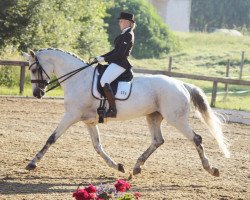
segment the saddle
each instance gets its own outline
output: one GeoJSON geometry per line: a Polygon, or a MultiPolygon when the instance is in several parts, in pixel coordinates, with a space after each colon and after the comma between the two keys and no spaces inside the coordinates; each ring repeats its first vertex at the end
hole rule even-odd
{"type": "MultiPolygon", "coordinates": [[[[116,100],[125,100],[129,98],[131,91],[132,87],[132,83],[131,81],[133,78],[133,73],[131,69],[128,69],[118,77],[117,78],[117,79],[113,81],[110,85],[115,95],[116,100]]],[[[106,97],[102,89],[100,82],[100,80],[102,76],[106,69],[107,69],[108,65],[104,65],[98,64],[95,69],[93,77],[92,86],[92,94],[95,98],[100,100],[106,97]]]]}
{"type": "MultiPolygon", "coordinates": [[[[100,105],[98,109],[97,108],[97,112],[99,116],[99,123],[103,123],[104,121],[106,109],[106,98],[100,83],[100,80],[106,69],[107,69],[108,65],[102,65],[99,63],[96,67],[94,72],[92,84],[92,93],[93,97],[100,100],[100,105]]],[[[122,73],[119,77],[110,84],[111,87],[115,96],[115,99],[118,100],[123,101],[128,99],[131,93],[132,88],[132,84],[131,80],[133,79],[133,73],[131,69],[127,69],[124,73],[122,73]]]]}

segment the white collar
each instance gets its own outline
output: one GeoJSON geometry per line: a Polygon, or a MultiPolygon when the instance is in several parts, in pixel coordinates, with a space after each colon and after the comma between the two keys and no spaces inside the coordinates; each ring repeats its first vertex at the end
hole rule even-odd
{"type": "Polygon", "coordinates": [[[132,27],[128,27],[124,29],[123,29],[121,33],[122,34],[124,34],[127,30],[131,28],[132,27]]]}

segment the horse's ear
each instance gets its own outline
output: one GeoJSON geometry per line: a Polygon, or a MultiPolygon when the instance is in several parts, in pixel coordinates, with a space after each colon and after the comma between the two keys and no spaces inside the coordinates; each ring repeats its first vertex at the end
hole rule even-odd
{"type": "Polygon", "coordinates": [[[35,54],[33,50],[30,50],[30,55],[34,58],[35,58],[35,54]]]}
{"type": "Polygon", "coordinates": [[[28,62],[30,58],[30,55],[28,53],[24,52],[22,52],[22,54],[26,59],[28,62]]]}

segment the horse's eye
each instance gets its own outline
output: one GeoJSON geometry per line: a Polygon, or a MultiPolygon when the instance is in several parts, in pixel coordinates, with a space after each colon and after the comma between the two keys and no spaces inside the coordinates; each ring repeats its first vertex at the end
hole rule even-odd
{"type": "Polygon", "coordinates": [[[36,74],[37,69],[35,68],[30,71],[34,74],[35,72],[36,74]]]}

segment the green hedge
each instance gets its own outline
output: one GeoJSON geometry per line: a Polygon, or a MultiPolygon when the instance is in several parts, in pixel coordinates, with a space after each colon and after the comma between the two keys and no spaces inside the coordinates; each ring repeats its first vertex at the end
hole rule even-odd
{"type": "Polygon", "coordinates": [[[5,86],[10,87],[17,86],[18,84],[18,79],[19,81],[18,75],[18,71],[12,67],[6,66],[1,66],[0,69],[0,86],[5,86]]]}
{"type": "Polygon", "coordinates": [[[14,0],[12,1],[0,1],[0,49],[4,49],[8,45],[12,45],[16,47],[20,50],[27,51],[27,47],[36,50],[42,48],[53,47],[60,48],[77,53],[81,53],[82,55],[87,57],[92,54],[96,55],[106,49],[109,49],[108,37],[104,27],[105,25],[103,19],[106,14],[106,3],[99,0],[86,0],[82,1],[74,0],[65,0],[61,1],[57,0],[14,0]]]}

